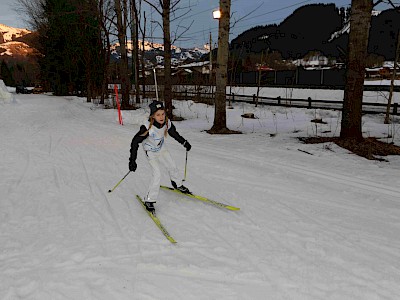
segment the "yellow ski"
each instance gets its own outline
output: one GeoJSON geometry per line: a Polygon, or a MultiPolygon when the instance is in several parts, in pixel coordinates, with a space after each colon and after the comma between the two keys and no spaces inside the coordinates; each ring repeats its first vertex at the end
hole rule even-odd
{"type": "Polygon", "coordinates": [[[136,195],[137,200],[141,203],[142,206],[149,216],[164,235],[171,243],[177,243],[174,239],[168,232],[159,219],[156,215],[148,211],[145,206],[142,198],[138,195],[136,195]]]}
{"type": "Polygon", "coordinates": [[[176,193],[195,199],[208,203],[217,207],[226,209],[234,211],[240,210],[240,208],[232,206],[222,203],[218,202],[202,196],[196,195],[192,193],[183,193],[180,191],[176,189],[169,187],[161,185],[160,187],[166,190],[169,190],[176,193]]]}

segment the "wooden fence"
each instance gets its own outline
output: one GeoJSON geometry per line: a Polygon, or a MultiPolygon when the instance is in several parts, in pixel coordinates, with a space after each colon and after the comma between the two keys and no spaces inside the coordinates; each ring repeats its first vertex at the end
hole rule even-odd
{"type": "MultiPolygon", "coordinates": [[[[258,105],[263,105],[278,106],[315,109],[323,109],[342,110],[343,102],[341,101],[329,100],[311,99],[310,97],[307,99],[299,99],[275,97],[276,98],[268,97],[258,97],[255,95],[242,95],[233,93],[231,94],[227,94],[227,102],[243,102],[258,105]]],[[[174,92],[173,99],[182,100],[192,100],[196,102],[201,102],[209,104],[214,104],[215,93],[204,93],[197,92],[185,91],[183,92],[174,92]]],[[[386,113],[387,105],[386,103],[381,103],[363,102],[362,107],[363,113],[373,114],[386,113]]],[[[399,115],[399,103],[391,103],[390,114],[395,115],[399,115]]]]}
{"type": "MultiPolygon", "coordinates": [[[[343,106],[343,102],[338,100],[331,100],[313,99],[309,97],[306,99],[284,98],[279,97],[265,97],[253,95],[247,95],[231,93],[227,93],[226,95],[228,103],[235,102],[240,102],[258,105],[263,105],[302,108],[313,109],[321,109],[342,110],[343,106]]],[[[173,99],[180,100],[191,100],[212,105],[214,104],[215,97],[215,93],[201,92],[187,90],[183,91],[173,91],[173,99]]],[[[387,107],[387,103],[362,102],[362,112],[369,114],[377,114],[386,113],[387,107]]],[[[392,103],[390,107],[390,114],[395,115],[400,115],[399,107],[399,103],[392,103]]],[[[154,90],[150,89],[146,91],[146,98],[156,99],[156,94],[154,90]]],[[[159,91],[159,96],[162,100],[162,91],[159,91]]]]}

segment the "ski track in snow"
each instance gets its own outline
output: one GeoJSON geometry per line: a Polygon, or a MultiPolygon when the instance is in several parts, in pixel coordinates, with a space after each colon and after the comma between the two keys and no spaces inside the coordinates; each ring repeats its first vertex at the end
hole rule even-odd
{"type": "MultiPolygon", "coordinates": [[[[332,239],[341,241],[343,245],[335,245],[339,253],[345,253],[352,254],[356,250],[368,254],[366,261],[373,259],[377,259],[382,261],[389,266],[395,264],[399,257],[398,253],[390,248],[381,246],[379,242],[387,242],[387,240],[378,238],[373,242],[363,242],[361,238],[353,242],[344,234],[346,227],[339,227],[335,229],[325,224],[323,220],[319,220],[303,212],[302,209],[296,209],[293,203],[288,204],[277,199],[287,196],[287,191],[278,194],[273,202],[278,204],[279,211],[275,205],[274,211],[279,212],[280,210],[286,214],[291,212],[303,222],[309,221],[323,230],[323,234],[332,239]],[[396,258],[385,259],[386,253],[396,258]]],[[[311,166],[307,169],[296,165],[296,162],[289,166],[282,162],[273,163],[269,162],[265,163],[254,163],[258,161],[248,153],[246,157],[235,156],[230,153],[226,156],[222,155],[217,151],[212,151],[211,155],[215,156],[219,156],[221,160],[231,160],[231,163],[240,164],[242,168],[248,164],[255,170],[260,164],[267,165],[268,170],[275,169],[297,176],[306,175],[314,180],[326,179],[335,184],[346,185],[359,189],[362,188],[364,192],[374,192],[378,195],[393,197],[395,192],[392,187],[380,184],[367,180],[362,180],[351,177],[345,175],[333,174],[317,170],[311,166]]],[[[325,245],[322,249],[316,245],[322,242],[310,237],[310,241],[305,241],[305,246],[309,251],[314,252],[319,255],[326,255],[327,249],[333,247],[329,244],[325,245]]],[[[246,189],[253,189],[259,187],[259,181],[249,177],[247,180],[240,179],[240,183],[248,187],[246,189]]],[[[398,214],[399,203],[396,198],[385,198],[385,202],[389,201],[393,203],[397,209],[398,214]]],[[[226,182],[232,178],[232,183],[238,184],[233,178],[239,174],[235,174],[223,180],[226,182]]],[[[344,205],[336,206],[339,208],[351,208],[348,202],[344,205]]],[[[201,149],[210,155],[209,149],[213,148],[208,146],[201,149]]],[[[294,198],[299,201],[305,201],[304,197],[298,197],[297,194],[294,198]]],[[[390,241],[398,246],[393,248],[400,248],[400,244],[395,241],[390,241]]],[[[377,292],[382,287],[377,287],[377,292]]],[[[301,258],[307,260],[306,256],[301,258]]],[[[317,203],[322,201],[312,201],[317,203]]],[[[354,211],[362,206],[358,206],[354,211]]],[[[395,229],[400,229],[397,225],[395,229]]],[[[306,199],[307,203],[310,200],[306,199]]]]}
{"type": "MultiPolygon", "coordinates": [[[[18,95],[16,104],[0,105],[1,172],[0,223],[0,299],[317,299],[395,299],[399,298],[400,262],[398,233],[400,229],[400,213],[398,167],[395,163],[374,163],[348,154],[339,148],[330,153],[319,146],[303,145],[280,131],[293,125],[283,123],[281,115],[289,112],[272,108],[256,108],[260,118],[252,123],[231,117],[233,123],[252,133],[229,136],[210,136],[197,128],[211,127],[208,117],[203,122],[198,118],[175,124],[180,133],[191,142],[193,149],[189,152],[187,185],[193,192],[224,203],[240,207],[237,212],[223,210],[199,201],[161,190],[157,207],[159,219],[179,244],[172,245],[162,235],[134,198],[135,194],[144,195],[150,178],[149,167],[140,148],[138,154],[138,171],[129,175],[113,193],[107,193],[127,171],[130,142],[147,110],[125,113],[126,126],[118,126],[115,110],[93,110],[81,98],[69,97],[65,98],[42,95],[18,95]],[[311,149],[313,157],[299,152],[297,148],[311,149]],[[270,138],[268,132],[276,129],[280,133],[274,138],[270,138]]],[[[179,101],[177,109],[201,116],[213,114],[211,108],[179,101]]],[[[168,138],[167,143],[179,168],[184,168],[184,148],[168,138]]],[[[291,109],[292,118],[286,118],[304,133],[310,126],[301,127],[302,115],[291,109]]],[[[242,104],[236,113],[241,114],[242,104]]],[[[169,184],[165,176],[163,184],[169,184]]]]}

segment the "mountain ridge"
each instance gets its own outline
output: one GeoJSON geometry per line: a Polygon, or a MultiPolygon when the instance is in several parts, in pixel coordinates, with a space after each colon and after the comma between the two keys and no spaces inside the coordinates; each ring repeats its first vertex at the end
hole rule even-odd
{"type": "MultiPolygon", "coordinates": [[[[276,51],[281,53],[284,59],[296,59],[304,57],[308,53],[312,51],[318,51],[328,57],[343,58],[347,48],[349,27],[348,18],[348,9],[344,8],[339,8],[334,4],[308,4],[297,9],[280,24],[268,24],[264,26],[257,26],[243,32],[231,41],[230,47],[232,53],[243,58],[253,53],[270,52],[276,51]]],[[[399,14],[394,8],[382,11],[373,11],[371,19],[370,36],[368,47],[368,52],[372,54],[382,56],[387,60],[393,60],[395,56],[396,40],[397,32],[400,28],[400,19],[399,14]]]]}
{"type": "Polygon", "coordinates": [[[27,56],[35,55],[39,55],[39,52],[35,46],[35,37],[36,33],[26,29],[12,27],[4,24],[0,24],[0,57],[6,57],[10,59],[14,56],[22,57],[27,56]]]}
{"type": "MultiPolygon", "coordinates": [[[[13,56],[20,56],[37,55],[40,53],[37,49],[41,46],[37,44],[37,34],[36,32],[25,29],[11,27],[0,23],[0,57],[6,57],[11,60],[13,56]]],[[[206,48],[201,49],[197,47],[191,48],[187,48],[172,46],[172,64],[177,65],[191,61],[199,60],[203,55],[209,52],[206,48]]],[[[148,64],[163,64],[163,55],[164,48],[163,44],[151,42],[145,40],[145,56],[148,64]]],[[[112,59],[119,59],[119,43],[114,43],[111,48],[112,52],[112,59]]],[[[128,55],[130,55],[132,50],[132,40],[127,42],[128,55]]],[[[140,40],[138,44],[142,48],[142,41],[140,40]]]]}

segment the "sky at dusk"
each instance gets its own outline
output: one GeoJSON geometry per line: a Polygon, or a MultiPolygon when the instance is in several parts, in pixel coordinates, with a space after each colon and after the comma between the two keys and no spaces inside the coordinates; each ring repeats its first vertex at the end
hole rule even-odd
{"type": "MultiPolygon", "coordinates": [[[[232,26],[231,30],[230,39],[234,38],[244,31],[256,26],[272,24],[279,24],[295,10],[304,5],[320,3],[334,3],[339,7],[346,7],[350,5],[350,0],[327,1],[309,0],[302,1],[296,0],[288,0],[284,1],[272,0],[232,0],[231,9],[231,22],[232,26]]],[[[176,46],[187,47],[202,46],[210,42],[210,32],[212,37],[212,44],[216,47],[218,31],[218,21],[212,18],[212,11],[218,8],[219,4],[219,0],[181,0],[179,7],[181,8],[175,14],[176,20],[172,22],[172,37],[179,36],[179,40],[174,43],[176,46]],[[191,27],[187,30],[184,29],[190,26],[191,27]]],[[[26,16],[14,10],[18,7],[18,0],[0,0],[0,23],[13,27],[30,29],[26,16]]],[[[158,13],[148,8],[146,13],[147,23],[146,36],[152,36],[153,42],[161,42],[162,33],[159,26],[160,17],[158,13]]],[[[382,10],[389,9],[388,5],[382,4],[376,8],[382,10]]],[[[174,16],[170,18],[173,20],[174,16]]]]}

